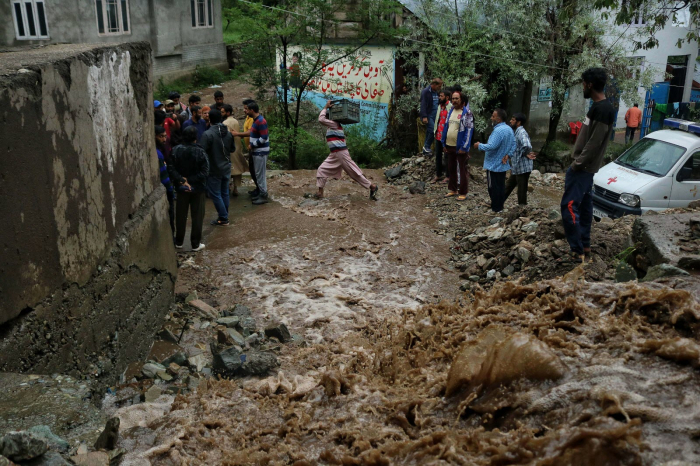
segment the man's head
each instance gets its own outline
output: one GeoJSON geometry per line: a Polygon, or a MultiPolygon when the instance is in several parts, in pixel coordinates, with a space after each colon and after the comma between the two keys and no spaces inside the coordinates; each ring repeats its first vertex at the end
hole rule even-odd
{"type": "Polygon", "coordinates": [[[201,110],[201,116],[205,121],[209,122],[209,114],[211,110],[212,109],[208,106],[204,106],[201,110]]]}
{"type": "Polygon", "coordinates": [[[248,108],[248,104],[249,104],[255,101],[252,99],[244,99],[243,102],[242,101],[244,111],[246,114],[247,115],[248,108]]]}
{"type": "Polygon", "coordinates": [[[440,104],[444,104],[451,100],[451,96],[452,90],[448,88],[449,89],[442,89],[439,93],[439,102],[440,104]]]}
{"type": "Polygon", "coordinates": [[[582,73],[584,99],[585,98],[590,98],[593,92],[602,93],[604,91],[607,80],[607,72],[602,68],[590,68],[582,73]]]}
{"type": "Polygon", "coordinates": [[[156,109],[155,111],[154,109],[154,124],[157,125],[163,125],[163,122],[164,124],[166,118],[166,114],[165,113],[161,111],[156,109]]]}
{"type": "Polygon", "coordinates": [[[155,133],[156,143],[159,144],[165,144],[167,137],[165,130],[162,126],[156,125],[155,128],[155,133]]]}
{"type": "Polygon", "coordinates": [[[226,118],[230,117],[233,113],[233,109],[231,105],[227,104],[223,104],[221,109],[223,117],[226,118]]]}
{"type": "Polygon", "coordinates": [[[224,99],[224,95],[223,92],[219,91],[216,91],[214,94],[215,103],[218,104],[223,104],[224,99]]]}
{"type": "Polygon", "coordinates": [[[168,96],[168,99],[173,101],[174,103],[174,105],[178,105],[180,100],[180,94],[176,91],[171,91],[168,96]]]}
{"type": "Polygon", "coordinates": [[[201,101],[201,97],[197,95],[191,95],[188,100],[189,106],[199,105],[199,104],[201,101]]]}
{"type": "Polygon", "coordinates": [[[523,126],[526,122],[527,118],[524,114],[520,113],[516,113],[514,114],[513,114],[510,120],[510,126],[515,129],[521,126],[523,126]]]}
{"type": "Polygon", "coordinates": [[[215,125],[222,122],[222,114],[219,110],[215,109],[211,109],[208,115],[209,121],[211,125],[215,125]]]}
{"type": "Polygon", "coordinates": [[[165,103],[165,110],[167,114],[170,114],[174,112],[174,102],[171,100],[166,100],[165,103]]]}
{"type": "Polygon", "coordinates": [[[257,116],[259,113],[259,107],[257,103],[258,102],[252,101],[247,104],[247,108],[246,113],[248,116],[253,117],[257,116]]]}
{"type": "Polygon", "coordinates": [[[491,118],[491,121],[494,126],[502,122],[506,122],[507,114],[505,110],[501,108],[498,108],[493,111],[491,118]]]}
{"type": "Polygon", "coordinates": [[[633,104],[634,107],[638,107],[638,104],[636,103],[633,104]]]}
{"type": "Polygon", "coordinates": [[[460,109],[465,105],[468,103],[468,99],[465,94],[459,91],[453,91],[452,93],[451,100],[453,107],[460,109]]]}
{"type": "Polygon", "coordinates": [[[182,131],[183,141],[186,143],[192,143],[196,142],[197,136],[197,128],[193,126],[189,126],[182,131]]]}
{"type": "Polygon", "coordinates": [[[443,82],[440,78],[434,78],[431,82],[430,86],[433,91],[437,92],[441,89],[443,82]]]}
{"type": "Polygon", "coordinates": [[[200,115],[201,107],[195,105],[189,108],[192,116],[192,120],[196,122],[197,121],[200,119],[200,115]]]}
{"type": "Polygon", "coordinates": [[[458,84],[456,84],[451,87],[451,88],[454,93],[454,91],[463,92],[462,86],[458,84]]]}
{"type": "Polygon", "coordinates": [[[164,105],[158,100],[154,100],[154,109],[161,111],[165,110],[164,109],[164,105]]]}

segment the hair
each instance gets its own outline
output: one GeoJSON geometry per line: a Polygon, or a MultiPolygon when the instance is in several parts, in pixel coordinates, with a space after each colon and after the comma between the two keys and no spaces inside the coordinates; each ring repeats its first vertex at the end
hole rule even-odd
{"type": "Polygon", "coordinates": [[[242,103],[244,106],[248,106],[251,103],[256,102],[252,99],[244,99],[242,102],[242,103]]]}
{"type": "Polygon", "coordinates": [[[155,110],[154,113],[154,121],[155,125],[162,125],[165,121],[166,117],[165,113],[159,110],[155,110]]]}
{"type": "Polygon", "coordinates": [[[607,81],[607,75],[606,71],[602,68],[590,68],[582,73],[582,78],[584,82],[591,84],[593,90],[599,92],[603,92],[605,88],[607,81]]]}
{"type": "Polygon", "coordinates": [[[191,104],[197,102],[201,102],[201,97],[197,95],[191,95],[188,100],[189,103],[191,104]]]}
{"type": "Polygon", "coordinates": [[[222,115],[220,111],[216,109],[211,109],[209,113],[209,120],[212,125],[220,123],[222,120],[222,115]]]}
{"type": "Polygon", "coordinates": [[[451,96],[453,91],[453,89],[451,88],[443,88],[439,93],[439,94],[443,94],[448,97],[448,101],[451,96]]]}
{"type": "Polygon", "coordinates": [[[451,96],[455,93],[459,94],[461,102],[464,105],[468,104],[468,99],[466,95],[462,92],[461,91],[453,90],[451,96]]]}
{"type": "Polygon", "coordinates": [[[223,92],[218,90],[214,93],[214,97],[216,98],[217,97],[222,97],[223,99],[224,95],[223,92]]]}
{"type": "Polygon", "coordinates": [[[463,90],[461,85],[457,84],[456,84],[451,87],[451,89],[454,91],[452,92],[457,91],[462,92],[463,90]]]}
{"type": "Polygon", "coordinates": [[[190,111],[193,112],[202,110],[202,108],[196,105],[190,107],[190,111]]]}
{"type": "Polygon", "coordinates": [[[527,117],[522,113],[516,113],[511,116],[516,120],[516,121],[521,123],[521,126],[524,126],[527,120],[527,117]]]}
{"type": "Polygon", "coordinates": [[[172,91],[168,94],[168,98],[171,100],[178,98],[178,99],[182,96],[176,91],[172,91]]]}
{"type": "Polygon", "coordinates": [[[205,106],[201,108],[202,113],[206,112],[207,111],[211,111],[212,109],[212,108],[208,106],[205,106]]]}
{"type": "Polygon", "coordinates": [[[158,125],[156,125],[155,128],[155,134],[156,136],[162,134],[163,134],[166,132],[164,128],[162,126],[158,125]]]}
{"type": "Polygon", "coordinates": [[[256,101],[251,101],[251,102],[247,104],[248,109],[256,113],[259,113],[259,106],[256,101]]]}
{"type": "Polygon", "coordinates": [[[198,132],[196,127],[194,126],[190,126],[186,128],[182,131],[183,142],[187,143],[192,143],[196,142],[198,132]]]}
{"type": "Polygon", "coordinates": [[[638,104],[636,103],[633,104],[634,107],[638,107],[638,104]]]}
{"type": "Polygon", "coordinates": [[[436,77],[434,78],[433,78],[430,84],[442,84],[443,82],[441,78],[437,77],[436,77]]]}
{"type": "Polygon", "coordinates": [[[223,104],[222,107],[223,110],[229,114],[233,114],[233,109],[231,105],[229,104],[223,104]]]}
{"type": "Polygon", "coordinates": [[[495,111],[497,115],[501,120],[501,121],[505,122],[507,117],[507,112],[503,109],[501,108],[497,108],[493,111],[495,111]]]}

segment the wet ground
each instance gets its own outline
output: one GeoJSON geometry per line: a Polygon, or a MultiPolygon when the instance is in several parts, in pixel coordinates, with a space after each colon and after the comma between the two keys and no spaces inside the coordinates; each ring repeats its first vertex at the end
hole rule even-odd
{"type": "MultiPolygon", "coordinates": [[[[380,185],[380,200],[374,204],[360,187],[347,180],[329,183],[326,200],[305,199],[302,194],[313,191],[313,172],[296,172],[271,179],[272,204],[252,208],[244,198],[232,199],[233,226],[211,230],[204,253],[181,253],[180,295],[196,291],[199,298],[222,310],[241,303],[251,308],[260,326],[281,320],[306,343],[277,346],[280,367],[267,376],[204,381],[189,395],[164,395],[155,402],[124,407],[116,412],[122,420],[122,447],[128,451],[123,465],[276,464],[312,465],[317,464],[379,465],[402,464],[680,465],[700,463],[700,429],[697,327],[700,316],[696,284],[678,278],[647,285],[586,281],[584,269],[573,269],[567,276],[531,283],[503,280],[462,293],[460,271],[451,265],[453,244],[430,205],[437,197],[410,194],[400,186],[387,185],[378,172],[369,172],[380,185]]],[[[553,194],[546,190],[540,202],[549,203],[553,194]]],[[[192,333],[188,346],[205,335],[192,333]]]]}

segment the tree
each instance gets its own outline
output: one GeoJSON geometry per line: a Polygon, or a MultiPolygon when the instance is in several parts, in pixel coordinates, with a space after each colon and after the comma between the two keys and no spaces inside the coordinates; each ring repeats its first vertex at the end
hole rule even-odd
{"type": "Polygon", "coordinates": [[[255,18],[256,26],[244,35],[253,45],[246,50],[255,56],[246,61],[255,66],[250,78],[259,89],[277,89],[276,103],[281,114],[287,145],[287,153],[289,168],[296,168],[297,150],[303,105],[309,92],[318,90],[318,85],[327,67],[341,62],[351,67],[362,67],[367,53],[362,49],[368,44],[391,40],[398,29],[393,27],[392,19],[401,12],[400,4],[392,0],[360,0],[350,3],[338,0],[288,0],[272,4],[241,4],[241,9],[248,15],[255,18]],[[339,37],[344,37],[345,44],[341,44],[339,37]]]}

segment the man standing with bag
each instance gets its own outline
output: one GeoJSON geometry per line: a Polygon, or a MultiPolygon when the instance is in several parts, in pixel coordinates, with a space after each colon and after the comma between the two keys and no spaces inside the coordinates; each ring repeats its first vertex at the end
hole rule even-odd
{"type": "Polygon", "coordinates": [[[209,163],[209,175],[207,179],[207,191],[215,206],[218,214],[217,220],[213,220],[211,224],[217,226],[229,226],[228,214],[229,204],[229,185],[231,174],[231,153],[235,150],[233,137],[226,126],[221,123],[223,114],[218,110],[212,109],[209,113],[210,128],[202,136],[200,144],[208,155],[209,163]]]}

